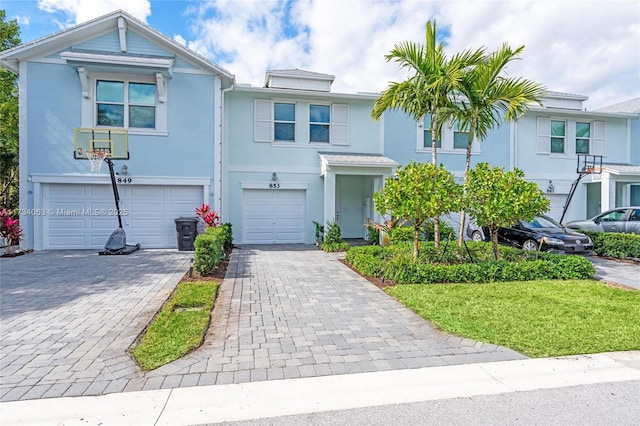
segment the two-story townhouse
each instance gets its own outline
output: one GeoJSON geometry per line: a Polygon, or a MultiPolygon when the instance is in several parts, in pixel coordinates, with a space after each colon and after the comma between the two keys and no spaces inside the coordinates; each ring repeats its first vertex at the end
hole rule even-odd
{"type": "Polygon", "coordinates": [[[578,156],[594,156],[596,161],[595,173],[585,174],[579,180],[563,221],[575,220],[593,217],[602,211],[629,204],[637,200],[640,181],[640,158],[636,147],[639,138],[632,136],[632,127],[638,120],[638,112],[626,111],[621,107],[609,107],[594,111],[587,111],[583,106],[586,96],[549,92],[544,99],[544,107],[534,107],[512,126],[511,166],[521,168],[529,180],[535,181],[551,200],[551,216],[559,220],[573,183],[577,181],[584,166],[582,162],[578,164],[578,156]]]}
{"type": "Polygon", "coordinates": [[[108,171],[103,167],[101,173],[91,173],[85,151],[100,143],[112,149],[121,201],[122,219],[128,240],[140,243],[145,248],[176,247],[175,217],[194,215],[194,209],[205,202],[219,208],[221,178],[220,157],[221,148],[222,94],[234,83],[233,75],[124,12],[118,11],[0,53],[0,64],[19,75],[20,171],[20,220],[25,233],[24,247],[39,249],[74,249],[101,248],[117,224],[114,200],[108,171]]]}
{"type": "Polygon", "coordinates": [[[392,175],[397,165],[392,159],[383,156],[383,127],[371,119],[371,110],[377,94],[346,94],[330,92],[334,76],[294,69],[267,71],[264,87],[237,85],[225,97],[225,128],[223,164],[224,183],[222,212],[225,219],[233,224],[234,238],[238,243],[314,243],[315,222],[324,226],[329,220],[339,223],[344,238],[362,238],[367,234],[363,224],[367,218],[379,220],[372,203],[372,195],[382,187],[385,178],[392,175]]]}

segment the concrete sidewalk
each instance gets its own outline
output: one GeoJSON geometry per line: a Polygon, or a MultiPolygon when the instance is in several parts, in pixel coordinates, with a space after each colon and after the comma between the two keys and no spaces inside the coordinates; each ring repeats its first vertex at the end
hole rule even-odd
{"type": "Polygon", "coordinates": [[[636,262],[618,261],[595,256],[589,258],[593,264],[596,270],[595,278],[607,282],[622,285],[640,290],[640,263],[636,262]]]}
{"type": "Polygon", "coordinates": [[[186,425],[235,421],[404,403],[567,387],[580,385],[640,380],[640,351],[520,360],[403,370],[212,386],[135,392],[89,397],[61,398],[0,403],[0,418],[3,425],[176,425],[186,425]]]}

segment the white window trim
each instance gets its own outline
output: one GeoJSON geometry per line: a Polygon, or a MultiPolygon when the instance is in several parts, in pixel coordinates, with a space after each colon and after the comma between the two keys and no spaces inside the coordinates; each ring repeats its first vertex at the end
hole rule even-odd
{"type": "Polygon", "coordinates": [[[576,155],[592,155],[593,149],[593,122],[589,120],[590,121],[584,121],[576,120],[573,124],[574,133],[573,136],[574,143],[573,148],[576,155]],[[577,136],[577,127],[578,123],[589,124],[589,137],[587,138],[577,136]],[[579,139],[587,141],[588,149],[589,153],[577,153],[577,143],[579,139]]]}
{"type": "MultiPolygon", "coordinates": [[[[298,131],[300,118],[300,109],[297,101],[288,99],[272,99],[271,106],[272,110],[271,117],[272,118],[271,123],[272,141],[274,144],[291,145],[299,142],[299,133],[298,131]],[[275,139],[275,126],[276,122],[275,117],[275,103],[288,104],[294,104],[295,119],[293,123],[294,125],[294,140],[279,140],[275,139]]],[[[277,122],[290,123],[283,121],[279,121],[277,122]]]]}
{"type": "MultiPolygon", "coordinates": [[[[454,139],[455,125],[452,123],[448,123],[443,126],[441,133],[441,147],[437,148],[437,152],[444,154],[466,155],[466,148],[454,148],[454,139]]],[[[416,152],[423,153],[432,153],[432,147],[424,147],[424,132],[431,129],[424,128],[424,119],[417,122],[416,131],[417,135],[416,144],[416,152]]],[[[477,138],[474,137],[472,144],[472,155],[477,155],[481,154],[481,145],[477,138]]]]}
{"type": "Polygon", "coordinates": [[[570,153],[568,147],[568,142],[570,139],[568,134],[569,124],[569,120],[563,118],[559,118],[551,117],[549,121],[549,130],[548,128],[549,136],[549,152],[550,156],[556,157],[560,157],[575,156],[575,145],[573,148],[573,153],[570,153]],[[558,138],[558,136],[551,136],[551,121],[558,121],[564,122],[565,133],[564,138],[564,142],[563,147],[564,149],[562,153],[556,152],[551,152],[551,138],[553,137],[558,138]]]}
{"type": "Polygon", "coordinates": [[[328,102],[320,102],[310,101],[308,105],[308,109],[306,114],[308,130],[308,141],[309,145],[316,146],[328,146],[333,145],[333,112],[332,103],[328,102]],[[328,106],[330,110],[330,115],[328,123],[312,123],[310,115],[311,113],[311,106],[328,106]],[[329,139],[327,142],[323,142],[311,141],[311,124],[325,125],[329,125],[329,139]]]}
{"type": "Polygon", "coordinates": [[[168,135],[167,120],[167,109],[168,100],[166,79],[162,79],[164,83],[162,87],[158,87],[158,77],[156,74],[142,75],[120,74],[114,73],[100,73],[88,72],[83,68],[79,74],[83,91],[81,113],[81,127],[90,128],[109,127],[107,126],[97,126],[97,119],[96,85],[98,80],[115,81],[129,83],[148,83],[156,85],[156,96],[155,113],[156,125],[155,129],[139,128],[131,128],[125,127],[130,135],[147,135],[164,136],[168,135]]]}

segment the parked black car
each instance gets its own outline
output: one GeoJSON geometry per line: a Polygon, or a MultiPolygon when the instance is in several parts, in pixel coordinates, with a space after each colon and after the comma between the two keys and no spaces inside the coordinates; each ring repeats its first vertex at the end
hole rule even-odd
{"type": "Polygon", "coordinates": [[[571,221],[564,225],[568,228],[586,231],[601,232],[608,232],[629,233],[640,234],[640,207],[636,206],[630,207],[622,207],[606,211],[590,219],[586,220],[571,221]]]}
{"type": "MultiPolygon", "coordinates": [[[[537,215],[531,222],[519,221],[510,228],[498,228],[498,243],[532,251],[537,250],[570,254],[574,253],[581,254],[587,254],[591,252],[593,247],[591,239],[582,233],[567,229],[557,222],[546,215],[537,215]]],[[[474,241],[490,241],[489,229],[481,229],[472,220],[466,228],[467,236],[474,241]]]]}

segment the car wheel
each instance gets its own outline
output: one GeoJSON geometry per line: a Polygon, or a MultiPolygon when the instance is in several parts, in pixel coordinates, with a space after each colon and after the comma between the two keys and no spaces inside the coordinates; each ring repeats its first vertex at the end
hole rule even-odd
{"type": "Polygon", "coordinates": [[[474,231],[472,234],[472,241],[479,242],[483,241],[483,238],[481,233],[479,232],[481,231],[474,231]]]}
{"type": "Polygon", "coordinates": [[[528,239],[530,240],[527,240],[523,243],[522,248],[523,250],[532,251],[537,251],[538,249],[538,243],[534,240],[528,239]]]}

